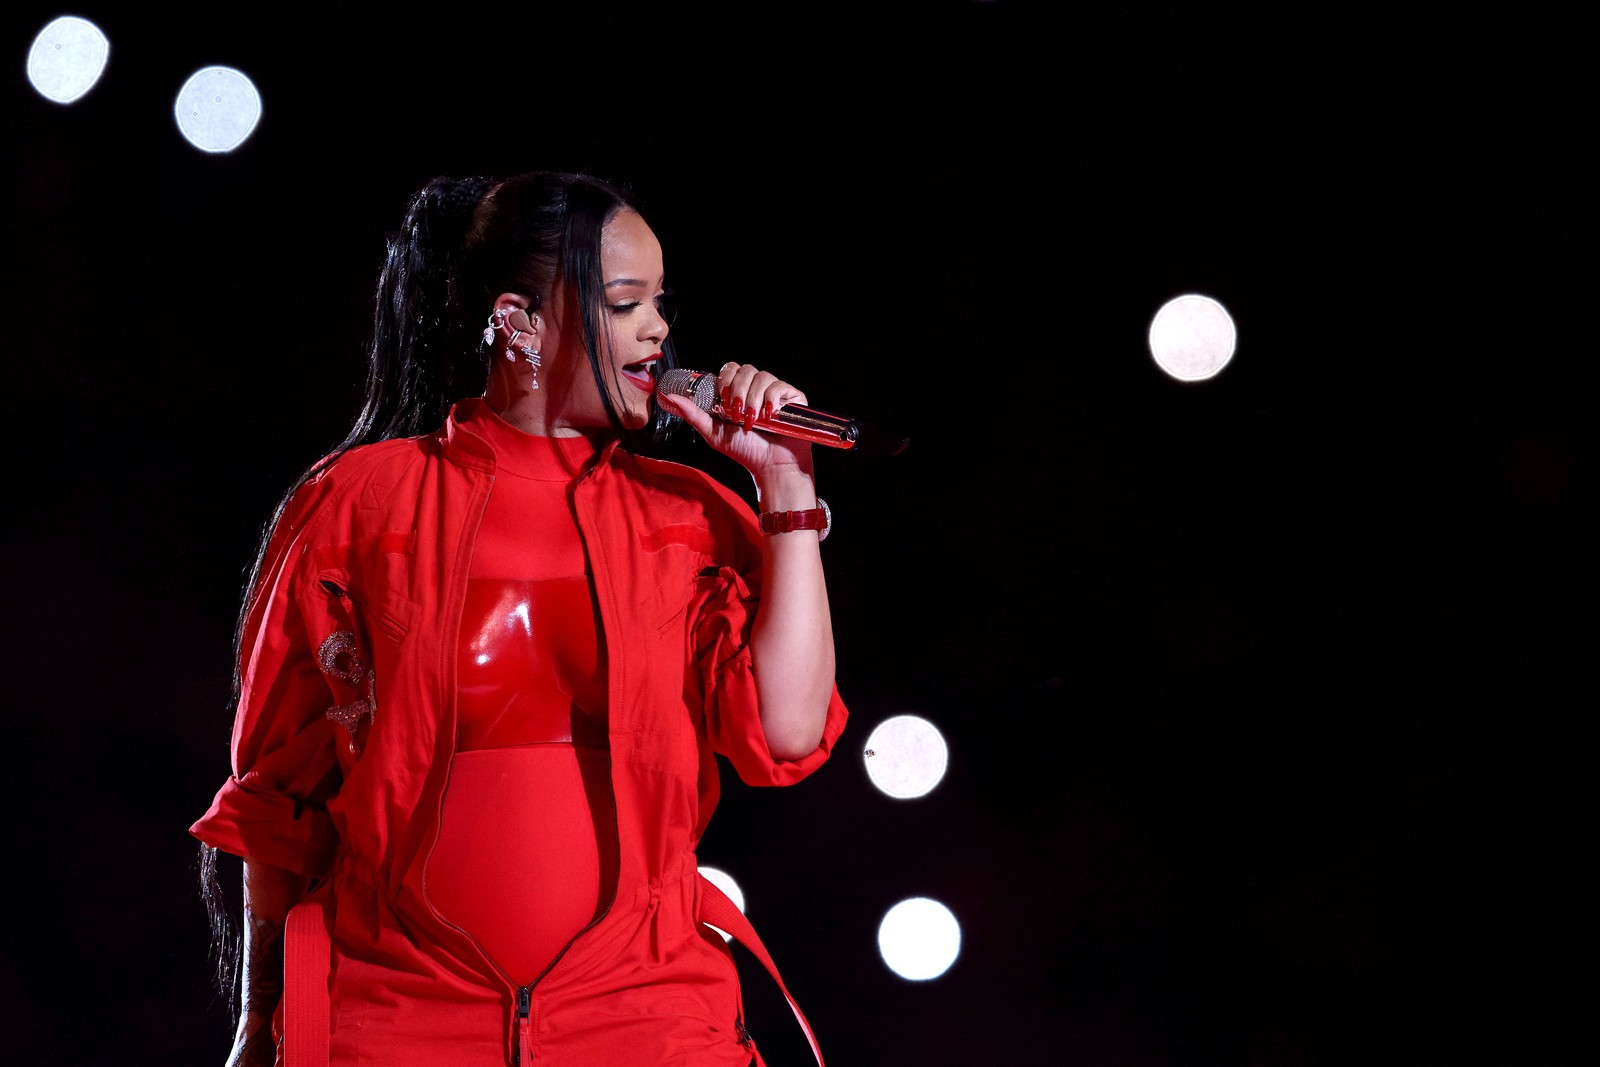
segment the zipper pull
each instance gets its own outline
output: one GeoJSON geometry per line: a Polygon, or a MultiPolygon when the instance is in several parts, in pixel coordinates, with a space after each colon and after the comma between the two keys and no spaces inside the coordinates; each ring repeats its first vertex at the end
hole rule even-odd
{"type": "Polygon", "coordinates": [[[518,988],[517,1018],[518,1022],[518,1037],[517,1064],[521,1067],[528,1067],[532,1062],[530,1010],[531,1010],[531,985],[518,988]]]}
{"type": "Polygon", "coordinates": [[[754,1044],[753,1037],[745,1026],[741,1015],[736,1015],[735,1024],[737,1036],[740,1044],[748,1050],[753,1050],[754,1044]]]}

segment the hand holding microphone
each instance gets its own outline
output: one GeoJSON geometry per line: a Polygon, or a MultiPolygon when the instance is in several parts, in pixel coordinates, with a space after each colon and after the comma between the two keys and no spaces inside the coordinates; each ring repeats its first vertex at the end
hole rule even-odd
{"type": "MultiPolygon", "coordinates": [[[[909,443],[904,439],[882,440],[865,431],[857,420],[797,403],[785,403],[774,409],[762,408],[747,410],[738,399],[731,410],[724,407],[718,388],[718,373],[677,368],[664,372],[658,381],[657,390],[659,394],[682,397],[717,419],[764,433],[788,437],[843,450],[859,450],[866,438],[875,441],[878,449],[895,455],[909,443]]],[[[724,364],[726,369],[737,364],[724,364]]]]}
{"type": "Polygon", "coordinates": [[[712,373],[679,368],[663,372],[657,387],[659,393],[683,397],[715,418],[767,433],[779,434],[833,447],[849,449],[855,445],[860,430],[853,420],[790,402],[772,411],[765,407],[753,410],[745,410],[741,399],[731,410],[725,407],[718,389],[718,376],[712,373]]]}

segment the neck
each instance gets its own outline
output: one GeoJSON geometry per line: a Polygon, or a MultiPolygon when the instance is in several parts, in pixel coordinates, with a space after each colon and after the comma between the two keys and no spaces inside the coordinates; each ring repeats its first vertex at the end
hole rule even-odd
{"type": "Polygon", "coordinates": [[[556,437],[585,436],[580,430],[566,425],[556,418],[551,417],[548,391],[530,389],[527,378],[518,379],[503,373],[494,373],[490,377],[484,398],[489,407],[509,425],[521,431],[535,436],[556,437]]]}

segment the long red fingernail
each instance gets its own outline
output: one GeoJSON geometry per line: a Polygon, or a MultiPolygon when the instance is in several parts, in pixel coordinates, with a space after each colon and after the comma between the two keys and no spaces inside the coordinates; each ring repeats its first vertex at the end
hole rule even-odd
{"type": "Polygon", "coordinates": [[[763,403],[761,411],[760,418],[764,421],[770,420],[772,412],[772,403],[769,401],[763,403]]]}

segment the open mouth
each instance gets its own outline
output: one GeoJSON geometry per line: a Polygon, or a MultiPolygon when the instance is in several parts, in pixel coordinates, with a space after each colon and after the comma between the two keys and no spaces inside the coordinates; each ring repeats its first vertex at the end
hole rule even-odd
{"type": "Polygon", "coordinates": [[[624,365],[621,370],[622,375],[635,385],[646,392],[653,392],[655,388],[654,369],[661,356],[657,353],[643,360],[624,365]]]}

